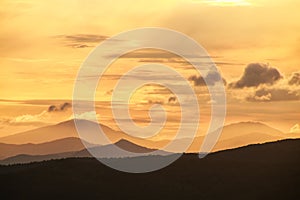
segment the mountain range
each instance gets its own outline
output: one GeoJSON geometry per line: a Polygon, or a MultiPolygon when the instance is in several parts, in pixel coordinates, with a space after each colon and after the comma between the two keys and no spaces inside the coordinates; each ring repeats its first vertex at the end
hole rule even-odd
{"type": "MultiPolygon", "coordinates": [[[[29,131],[24,132],[9,136],[0,138],[0,162],[4,164],[8,164],[20,162],[20,163],[70,157],[91,157],[87,147],[91,151],[96,151],[98,157],[108,157],[129,156],[125,153],[118,154],[112,146],[114,144],[123,149],[136,153],[148,153],[161,148],[171,141],[165,140],[157,141],[138,139],[121,132],[112,129],[106,126],[100,125],[113,144],[94,144],[91,137],[91,143],[80,139],[76,130],[74,120],[70,120],[58,124],[47,126],[29,131]]],[[[300,135],[294,134],[286,134],[265,124],[258,122],[241,122],[224,126],[222,133],[218,141],[213,150],[214,152],[222,150],[235,148],[252,144],[262,143],[291,138],[299,138],[300,135]]],[[[156,152],[157,155],[165,155],[169,153],[182,153],[177,149],[181,149],[188,139],[182,138],[174,141],[176,148],[156,152]]],[[[204,139],[204,135],[195,138],[186,152],[199,152],[200,147],[204,139]]],[[[80,120],[78,122],[84,124],[93,136],[97,133],[91,133],[98,124],[87,120],[80,120]]]]}
{"type": "Polygon", "coordinates": [[[1,151],[5,156],[2,155],[2,159],[0,159],[0,163],[5,165],[10,164],[15,164],[35,162],[57,159],[73,157],[78,158],[86,157],[109,158],[114,158],[135,157],[143,155],[169,155],[173,153],[160,150],[146,148],[135,144],[126,140],[120,140],[114,144],[104,145],[92,145],[91,143],[89,147],[84,147],[79,138],[66,138],[50,142],[41,144],[37,144],[13,145],[10,147],[11,151],[1,151]],[[92,157],[90,151],[94,153],[92,157]],[[116,145],[119,149],[115,149],[116,145]],[[68,144],[70,146],[64,146],[68,144]],[[18,147],[20,148],[13,148],[18,147]]]}

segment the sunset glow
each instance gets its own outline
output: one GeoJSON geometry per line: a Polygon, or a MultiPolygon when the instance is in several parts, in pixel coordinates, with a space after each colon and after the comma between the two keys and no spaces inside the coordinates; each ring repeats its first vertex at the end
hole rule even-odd
{"type": "MultiPolygon", "coordinates": [[[[262,122],[285,133],[293,132],[298,126],[300,113],[299,62],[299,25],[300,15],[298,11],[299,1],[261,0],[194,0],[140,1],[133,3],[129,0],[115,2],[109,1],[61,1],[6,1],[1,1],[0,64],[1,111],[0,122],[0,136],[6,136],[72,119],[72,110],[48,113],[48,108],[52,105],[59,106],[72,100],[75,79],[82,63],[93,49],[103,41],[121,32],[142,27],[160,27],[175,30],[187,35],[203,46],[216,64],[226,85],[227,107],[226,125],[241,122],[262,122]]],[[[186,79],[197,95],[202,114],[197,135],[202,136],[206,134],[210,119],[212,102],[200,76],[192,66],[179,56],[166,52],[148,49],[129,52],[113,62],[99,82],[95,96],[98,121],[118,131],[119,129],[112,115],[110,101],[116,85],[122,75],[136,66],[152,63],[160,63],[172,67],[186,79]]],[[[180,106],[174,94],[162,87],[155,85],[146,85],[135,92],[130,101],[130,113],[137,125],[146,126],[149,122],[149,109],[152,105],[159,104],[168,112],[168,122],[162,132],[152,139],[158,141],[172,138],[179,126],[180,106]]],[[[124,44],[116,42],[114,48],[119,49],[124,44]]]]}

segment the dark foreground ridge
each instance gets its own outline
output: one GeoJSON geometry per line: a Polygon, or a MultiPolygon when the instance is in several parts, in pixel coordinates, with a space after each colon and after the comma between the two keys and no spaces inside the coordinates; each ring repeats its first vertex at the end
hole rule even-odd
{"type": "MultiPolygon", "coordinates": [[[[230,199],[299,199],[300,191],[300,139],[275,142],[259,145],[253,145],[241,148],[214,153],[200,160],[197,155],[189,154],[184,155],[170,166],[155,172],[142,174],[129,174],[110,169],[92,158],[72,158],[35,163],[0,167],[0,183],[1,199],[125,199],[230,199]]],[[[152,156],[151,159],[160,160],[162,156],[152,156]]],[[[128,162],[137,158],[127,158],[128,162]]]]}

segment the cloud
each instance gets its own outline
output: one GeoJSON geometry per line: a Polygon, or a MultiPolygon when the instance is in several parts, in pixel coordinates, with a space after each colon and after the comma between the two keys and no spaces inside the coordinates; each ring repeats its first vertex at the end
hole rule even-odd
{"type": "Polygon", "coordinates": [[[205,86],[206,84],[202,76],[199,76],[193,75],[188,78],[189,81],[193,81],[195,87],[196,86],[205,86]]]}
{"type": "Polygon", "coordinates": [[[300,91],[298,90],[293,90],[287,87],[283,88],[279,88],[273,87],[274,88],[267,87],[263,87],[256,90],[254,94],[247,97],[246,99],[249,101],[283,101],[300,100],[300,91]]]}
{"type": "Polygon", "coordinates": [[[75,48],[83,48],[92,47],[96,44],[108,38],[108,36],[91,34],[76,34],[72,35],[57,35],[52,38],[59,39],[64,45],[65,46],[75,48]]]}
{"type": "Polygon", "coordinates": [[[171,96],[170,98],[169,96],[168,103],[176,103],[177,102],[177,98],[175,96],[171,96]]]}
{"type": "Polygon", "coordinates": [[[291,85],[300,85],[300,72],[294,72],[289,79],[288,84],[291,85]]]}
{"type": "Polygon", "coordinates": [[[203,77],[201,76],[199,76],[193,75],[188,78],[189,81],[193,81],[195,87],[196,86],[206,86],[206,84],[209,85],[214,85],[222,79],[224,85],[228,84],[227,83],[227,82],[224,78],[220,77],[219,73],[214,71],[212,71],[208,73],[205,78],[207,82],[207,84],[205,81],[203,77]]]}
{"type": "Polygon", "coordinates": [[[242,76],[238,81],[230,83],[229,86],[231,88],[237,88],[252,87],[256,87],[262,84],[266,84],[271,85],[275,83],[282,78],[282,76],[278,70],[276,68],[270,67],[268,65],[260,63],[251,63],[246,67],[243,75],[242,76]]]}
{"type": "Polygon", "coordinates": [[[166,63],[168,60],[161,59],[157,58],[151,59],[153,58],[146,58],[144,59],[145,58],[139,60],[139,62],[140,62],[144,63],[142,62],[149,63],[166,63]]]}
{"type": "Polygon", "coordinates": [[[72,115],[69,119],[73,119],[73,118],[77,119],[81,119],[93,121],[94,121],[96,116],[96,119],[99,118],[100,115],[98,114],[94,111],[89,111],[91,112],[86,112],[79,114],[75,114],[75,116],[72,115]]]}
{"type": "Polygon", "coordinates": [[[228,88],[243,89],[243,93],[239,90],[228,90],[227,92],[232,96],[237,99],[244,100],[252,102],[257,102],[280,101],[296,101],[300,100],[300,72],[294,72],[289,78],[282,76],[279,70],[266,64],[258,63],[249,63],[245,69],[243,74],[239,80],[235,82],[231,82],[228,86],[228,88]]]}
{"type": "Polygon", "coordinates": [[[17,126],[24,125],[28,125],[39,126],[47,124],[57,123],[65,120],[69,118],[70,112],[69,108],[72,106],[71,103],[66,102],[58,106],[52,105],[49,106],[47,110],[42,111],[41,113],[35,114],[27,114],[21,115],[14,117],[4,117],[0,118],[0,126],[10,125],[17,126]]]}
{"type": "Polygon", "coordinates": [[[172,97],[168,97],[164,100],[165,99],[162,99],[166,97],[156,98],[154,97],[152,98],[147,100],[148,104],[153,104],[168,105],[166,104],[173,105],[177,105],[178,101],[177,103],[177,98],[174,96],[170,96],[172,97]]]}
{"type": "Polygon", "coordinates": [[[46,111],[44,111],[38,114],[26,114],[14,117],[8,117],[0,118],[0,125],[3,126],[9,125],[18,126],[39,126],[52,123],[48,112],[46,111]]]}
{"type": "Polygon", "coordinates": [[[30,125],[40,125],[48,122],[44,122],[43,119],[45,118],[46,112],[47,111],[43,111],[42,113],[34,115],[29,114],[21,115],[6,121],[8,124],[19,125],[25,124],[30,125]]]}
{"type": "MultiPolygon", "coordinates": [[[[163,52],[158,55],[154,54],[145,53],[145,58],[140,59],[139,62],[146,63],[175,63],[185,65],[189,64],[189,62],[183,58],[180,57],[176,55],[175,54],[173,58],[171,53],[169,56],[170,56],[169,58],[167,53],[165,53],[167,55],[163,55],[164,53],[165,52],[163,52]],[[156,56],[152,58],[151,55],[156,56]]],[[[226,62],[206,62],[202,61],[204,62],[199,62],[199,64],[205,64],[210,65],[214,64],[221,65],[240,65],[240,63],[226,62]]],[[[140,57],[134,57],[134,55],[130,55],[125,58],[127,58],[131,57],[132,58],[140,58],[141,54],[138,54],[136,55],[140,57]]],[[[208,56],[200,56],[197,58],[205,58],[209,59],[209,58],[208,56]]],[[[214,58],[219,58],[216,56],[214,58]]],[[[190,67],[194,68],[192,65],[190,67]]],[[[214,57],[209,57],[212,58],[214,57]]]]}
{"type": "Polygon", "coordinates": [[[54,105],[49,106],[48,111],[49,112],[60,112],[65,111],[72,107],[72,104],[67,102],[64,103],[58,106],[54,105]]]}
{"type": "Polygon", "coordinates": [[[148,104],[159,104],[163,105],[165,103],[161,100],[150,100],[152,99],[148,100],[148,104]]]}
{"type": "Polygon", "coordinates": [[[299,124],[295,124],[290,130],[290,133],[300,133],[300,128],[299,124]]]}
{"type": "Polygon", "coordinates": [[[63,35],[62,38],[63,36],[66,40],[78,42],[95,43],[99,43],[97,42],[104,40],[108,38],[108,36],[99,35],[89,34],[77,34],[73,35],[63,35]]]}
{"type": "MultiPolygon", "coordinates": [[[[179,56],[179,55],[166,51],[157,49],[148,48],[148,49],[137,50],[126,54],[121,57],[121,58],[138,59],[139,59],[139,62],[151,62],[159,60],[160,61],[171,63],[187,63],[187,62],[184,58],[179,56]]],[[[200,59],[198,58],[208,59],[213,58],[217,58],[219,57],[212,56],[193,54],[187,54],[183,56],[185,56],[189,58],[195,58],[200,59]]],[[[115,58],[117,54],[111,54],[106,56],[106,58],[115,58]]]]}

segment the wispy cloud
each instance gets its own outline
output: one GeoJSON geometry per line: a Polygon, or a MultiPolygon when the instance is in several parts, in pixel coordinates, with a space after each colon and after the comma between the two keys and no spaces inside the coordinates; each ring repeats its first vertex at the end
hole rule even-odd
{"type": "MultiPolygon", "coordinates": [[[[38,126],[47,124],[56,123],[60,122],[60,121],[68,119],[68,116],[70,116],[71,110],[71,103],[67,102],[64,103],[59,105],[50,105],[47,110],[42,111],[41,113],[35,114],[25,114],[13,117],[0,117],[0,127],[8,125],[21,126],[27,125],[38,126]]],[[[38,105],[38,103],[33,103],[32,101],[33,105],[38,105]]],[[[24,102],[19,102],[22,103],[26,103],[24,102]]]]}
{"type": "Polygon", "coordinates": [[[57,35],[52,37],[55,39],[57,39],[61,41],[64,46],[75,48],[81,48],[94,47],[95,45],[96,44],[108,38],[109,37],[104,35],[86,34],[76,34],[72,35],[57,35]]]}

